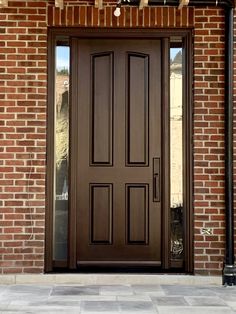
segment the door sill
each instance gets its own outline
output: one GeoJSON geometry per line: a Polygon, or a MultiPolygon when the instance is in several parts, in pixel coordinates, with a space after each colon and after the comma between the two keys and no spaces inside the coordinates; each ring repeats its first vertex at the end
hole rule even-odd
{"type": "Polygon", "coordinates": [[[161,285],[170,284],[197,285],[222,285],[222,276],[197,276],[182,274],[135,274],[67,274],[51,274],[22,274],[4,275],[0,275],[0,280],[1,284],[67,284],[76,285],[74,284],[83,285],[110,285],[149,284],[163,284],[161,285]]]}

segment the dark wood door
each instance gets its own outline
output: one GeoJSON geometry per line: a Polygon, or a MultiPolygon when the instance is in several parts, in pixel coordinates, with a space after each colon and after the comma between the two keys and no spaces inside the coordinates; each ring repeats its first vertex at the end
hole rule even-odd
{"type": "Polygon", "coordinates": [[[77,219],[76,244],[77,265],[104,265],[125,266],[146,265],[161,266],[161,171],[160,166],[161,150],[161,40],[84,40],[73,40],[76,53],[72,58],[78,58],[78,68],[73,70],[77,77],[77,89],[76,100],[78,116],[72,128],[71,136],[77,138],[71,142],[77,144],[77,170],[75,187],[77,195],[76,213],[77,219]]]}

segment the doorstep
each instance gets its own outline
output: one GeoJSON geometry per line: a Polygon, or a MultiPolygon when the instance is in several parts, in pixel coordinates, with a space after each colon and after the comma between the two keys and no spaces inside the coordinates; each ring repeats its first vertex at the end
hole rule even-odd
{"type": "Polygon", "coordinates": [[[171,285],[175,284],[180,285],[222,285],[222,276],[216,276],[184,275],[159,274],[157,275],[147,274],[96,274],[90,273],[92,274],[27,274],[5,275],[0,275],[0,284],[4,285],[17,284],[67,284],[74,285],[72,284],[81,285],[101,285],[132,284],[136,284],[140,285],[145,284],[152,284],[171,285]]]}

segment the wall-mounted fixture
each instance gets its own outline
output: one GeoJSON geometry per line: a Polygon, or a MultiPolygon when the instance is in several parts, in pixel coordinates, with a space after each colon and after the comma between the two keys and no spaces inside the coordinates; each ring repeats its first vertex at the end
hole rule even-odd
{"type": "MultiPolygon", "coordinates": [[[[118,0],[117,2],[116,9],[115,9],[113,14],[115,15],[113,16],[119,17],[121,15],[121,11],[120,9],[122,4],[130,4],[130,0],[118,0]]],[[[144,0],[147,1],[149,0],[144,0]]]]}
{"type": "Polygon", "coordinates": [[[121,13],[120,7],[121,9],[121,4],[122,0],[118,0],[117,2],[116,9],[114,11],[114,16],[118,17],[122,14],[121,13]]]}

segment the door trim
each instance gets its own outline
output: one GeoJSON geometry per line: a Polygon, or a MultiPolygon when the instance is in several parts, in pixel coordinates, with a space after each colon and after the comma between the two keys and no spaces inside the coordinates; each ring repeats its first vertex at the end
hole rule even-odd
{"type": "Polygon", "coordinates": [[[162,93],[161,97],[162,117],[161,122],[162,120],[162,133],[161,137],[162,141],[161,146],[162,144],[161,168],[163,172],[161,177],[162,181],[161,185],[163,189],[161,193],[162,197],[162,236],[163,234],[162,243],[162,264],[164,269],[168,269],[170,266],[170,261],[169,257],[170,249],[170,228],[169,224],[170,218],[170,160],[170,126],[169,117],[170,113],[170,69],[169,58],[170,42],[169,38],[162,38],[162,54],[161,58],[162,66],[162,73],[161,90],[168,90],[169,92],[165,93],[162,93]],[[169,208],[169,210],[166,209],[169,208]]]}
{"type": "MultiPolygon", "coordinates": [[[[173,36],[178,36],[182,37],[184,46],[183,63],[184,79],[183,84],[184,130],[184,155],[183,162],[185,166],[184,175],[184,246],[185,256],[184,271],[188,273],[193,273],[193,212],[192,197],[193,193],[192,164],[192,77],[193,70],[192,63],[192,31],[181,29],[149,29],[137,28],[133,29],[121,28],[103,28],[99,29],[91,28],[48,28],[48,30],[48,75],[48,95],[47,118],[48,122],[47,127],[47,157],[46,192],[45,261],[45,271],[49,272],[53,270],[56,265],[66,267],[70,270],[76,269],[76,189],[69,190],[69,203],[68,254],[69,259],[67,264],[62,262],[58,264],[53,263],[53,217],[54,195],[54,175],[53,171],[54,163],[54,94],[55,78],[54,80],[55,67],[54,63],[55,57],[55,46],[57,37],[65,37],[70,38],[70,42],[73,43],[73,37],[79,38],[98,39],[162,39],[162,54],[164,61],[162,64],[162,90],[169,89],[169,58],[166,58],[169,47],[169,38],[173,36]]],[[[162,233],[164,236],[162,242],[162,271],[169,271],[171,266],[169,255],[170,255],[170,245],[169,210],[163,210],[162,233]]],[[[162,120],[164,133],[162,143],[166,143],[162,149],[164,156],[162,160],[169,164],[169,154],[170,148],[168,111],[169,113],[169,93],[162,94],[162,120]]],[[[71,84],[70,91],[70,109],[70,119],[76,119],[77,115],[75,111],[77,107],[72,105],[75,101],[76,93],[74,92],[76,84],[71,84]]],[[[170,208],[169,199],[170,183],[165,179],[164,191],[162,191],[162,198],[163,208],[170,208]]],[[[70,157],[70,169],[75,169],[69,173],[70,186],[76,186],[76,160],[70,157]]],[[[77,68],[77,61],[75,57],[71,62],[71,82],[77,79],[73,69],[77,68]]],[[[70,137],[70,150],[69,155],[72,156],[76,147],[73,137],[70,137]]],[[[162,164],[162,169],[166,169],[162,173],[162,181],[164,182],[163,178],[169,178],[169,168],[162,164]]],[[[72,132],[71,127],[74,123],[70,123],[70,133],[72,132]]],[[[76,54],[76,51],[71,50],[71,54],[76,54]]],[[[71,45],[73,48],[77,45],[71,45]]]]}

